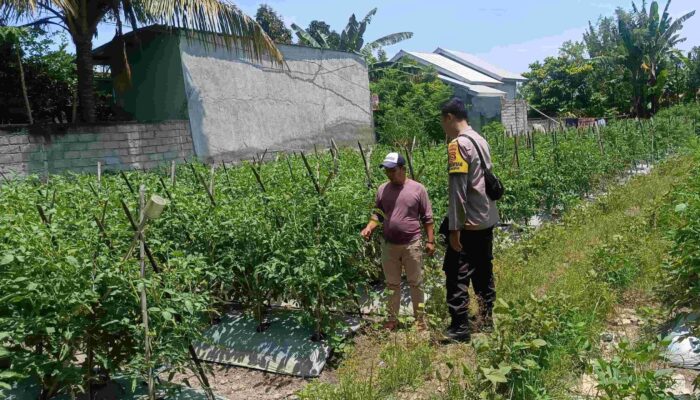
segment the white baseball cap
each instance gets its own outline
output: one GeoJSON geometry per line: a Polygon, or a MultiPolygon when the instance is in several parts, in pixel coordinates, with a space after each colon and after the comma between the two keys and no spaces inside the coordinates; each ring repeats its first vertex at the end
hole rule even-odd
{"type": "Polygon", "coordinates": [[[403,157],[399,153],[395,152],[392,152],[387,154],[387,155],[383,161],[380,165],[380,168],[394,168],[398,166],[402,166],[405,165],[405,161],[403,157]]]}

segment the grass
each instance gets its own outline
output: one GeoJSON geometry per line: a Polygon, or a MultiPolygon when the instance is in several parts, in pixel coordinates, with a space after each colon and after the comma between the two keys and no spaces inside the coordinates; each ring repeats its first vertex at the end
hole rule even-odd
{"type": "MultiPolygon", "coordinates": [[[[581,373],[590,358],[596,355],[597,337],[611,311],[626,292],[650,293],[669,245],[664,235],[666,227],[658,225],[657,216],[672,188],[688,179],[690,170],[700,157],[696,154],[678,156],[657,166],[650,175],[637,177],[622,186],[612,188],[608,194],[589,204],[582,203],[566,214],[560,222],[545,226],[534,234],[497,254],[494,262],[497,280],[498,297],[503,300],[497,308],[496,331],[489,336],[477,335],[470,345],[440,345],[436,340],[409,332],[391,334],[375,333],[370,346],[356,346],[339,368],[337,384],[313,382],[299,394],[302,399],[360,399],[427,398],[433,399],[566,398],[572,395],[568,389],[581,373]],[[367,353],[377,354],[377,358],[367,357],[367,353]]],[[[428,311],[441,309],[438,304],[425,306],[428,311]]],[[[431,301],[443,302],[442,297],[434,297],[431,301]]]]}

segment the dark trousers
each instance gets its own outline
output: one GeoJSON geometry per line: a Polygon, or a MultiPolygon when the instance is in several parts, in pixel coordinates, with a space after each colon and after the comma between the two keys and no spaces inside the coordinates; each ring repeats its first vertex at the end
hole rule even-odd
{"type": "Polygon", "coordinates": [[[471,282],[480,304],[480,313],[482,317],[490,317],[496,295],[493,271],[493,227],[484,230],[474,231],[461,230],[460,239],[462,247],[462,252],[455,252],[448,244],[443,266],[446,277],[447,302],[453,327],[468,326],[468,312],[469,300],[468,287],[471,282]]]}

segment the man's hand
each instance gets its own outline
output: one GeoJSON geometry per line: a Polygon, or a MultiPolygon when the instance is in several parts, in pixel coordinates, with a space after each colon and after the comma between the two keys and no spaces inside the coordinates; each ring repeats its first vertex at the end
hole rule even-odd
{"type": "Polygon", "coordinates": [[[449,236],[449,242],[450,246],[454,251],[459,252],[462,250],[462,246],[460,240],[460,231],[458,230],[456,231],[450,231],[449,236]]]}
{"type": "Polygon", "coordinates": [[[433,256],[435,252],[435,244],[433,243],[426,243],[425,248],[426,254],[429,256],[433,256]]]}
{"type": "Polygon", "coordinates": [[[373,218],[371,218],[366,226],[360,233],[360,234],[365,240],[369,240],[370,239],[373,232],[377,227],[379,224],[379,222],[373,218]]]}

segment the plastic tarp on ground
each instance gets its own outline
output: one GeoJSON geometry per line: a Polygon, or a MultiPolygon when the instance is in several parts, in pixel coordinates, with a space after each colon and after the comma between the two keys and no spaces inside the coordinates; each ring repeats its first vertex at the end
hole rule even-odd
{"type": "MultiPolygon", "coordinates": [[[[301,312],[292,310],[276,309],[270,312],[267,318],[270,326],[263,332],[256,332],[258,322],[253,318],[238,311],[232,311],[223,316],[219,324],[213,326],[205,332],[203,342],[195,345],[198,357],[205,361],[303,377],[314,377],[319,376],[331,352],[331,348],[325,341],[312,341],[313,329],[310,325],[302,323],[301,312]]],[[[359,318],[347,318],[342,333],[348,334],[360,328],[359,318]]]]}
{"type": "Polygon", "coordinates": [[[690,327],[694,325],[698,326],[700,321],[700,313],[693,313],[679,318],[672,328],[668,336],[671,340],[671,344],[669,345],[665,355],[668,361],[674,366],[679,368],[700,370],[700,339],[694,335],[690,327]]]}
{"type": "MultiPolygon", "coordinates": [[[[132,382],[129,378],[118,377],[111,382],[103,386],[95,386],[95,400],[111,400],[116,399],[127,400],[148,399],[148,390],[146,384],[142,382],[132,388],[132,382]]],[[[41,389],[37,383],[30,380],[23,380],[13,384],[12,388],[8,390],[0,389],[0,399],[11,400],[35,400],[40,397],[41,389]]],[[[173,384],[167,383],[162,385],[160,390],[155,394],[160,398],[165,398],[169,400],[206,400],[207,398],[203,391],[173,384]]],[[[67,394],[63,394],[52,398],[55,400],[70,400],[71,396],[67,394]]],[[[74,397],[78,400],[87,400],[89,396],[86,394],[79,394],[74,397]]],[[[225,400],[227,399],[217,396],[216,400],[225,400]]]]}

